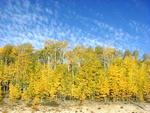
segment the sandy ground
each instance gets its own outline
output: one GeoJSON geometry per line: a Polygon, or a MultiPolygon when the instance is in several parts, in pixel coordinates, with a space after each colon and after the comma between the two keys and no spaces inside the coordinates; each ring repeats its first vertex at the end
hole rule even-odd
{"type": "Polygon", "coordinates": [[[80,105],[76,102],[70,101],[68,101],[63,103],[57,107],[45,106],[41,106],[41,105],[37,107],[37,110],[33,110],[31,107],[27,107],[25,104],[13,105],[12,107],[12,103],[10,103],[6,105],[1,105],[0,108],[0,113],[150,113],[150,103],[124,103],[120,102],[112,103],[92,102],[85,102],[81,105],[80,105]]]}

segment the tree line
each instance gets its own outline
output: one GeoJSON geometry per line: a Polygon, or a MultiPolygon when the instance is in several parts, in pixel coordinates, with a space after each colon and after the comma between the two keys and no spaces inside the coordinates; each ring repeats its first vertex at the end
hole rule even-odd
{"type": "Polygon", "coordinates": [[[144,53],[143,58],[139,58],[139,54],[136,49],[133,53],[128,50],[123,52],[110,47],[108,48],[104,48],[100,46],[94,47],[85,47],[81,45],[78,45],[72,49],[68,46],[68,41],[60,41],[46,40],[43,48],[37,50],[30,44],[24,44],[15,46],[10,44],[0,48],[0,99],[2,100],[7,94],[12,101],[19,99],[23,100],[27,103],[32,103],[33,107],[45,100],[51,101],[64,100],[68,99],[71,100],[78,100],[82,101],[90,99],[91,100],[101,100],[105,101],[109,100],[114,101],[121,100],[119,101],[130,100],[138,100],[143,101],[145,97],[150,94],[150,56],[144,53]]]}

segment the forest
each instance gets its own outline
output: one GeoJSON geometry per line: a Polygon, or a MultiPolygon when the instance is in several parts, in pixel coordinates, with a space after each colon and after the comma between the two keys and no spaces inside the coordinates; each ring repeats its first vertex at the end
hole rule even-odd
{"type": "Polygon", "coordinates": [[[66,41],[62,41],[46,40],[43,48],[39,49],[35,49],[31,44],[27,44],[15,45],[9,44],[5,46],[0,48],[0,98],[1,102],[4,98],[8,97],[11,101],[22,100],[27,104],[32,102],[32,106],[35,106],[46,100],[58,102],[56,101],[61,100],[63,101],[68,100],[78,100],[82,102],[85,100],[92,100],[113,101],[126,101],[130,100],[141,101],[145,101],[146,96],[150,95],[150,57],[148,54],[144,54],[143,57],[139,57],[139,52],[136,50],[132,52],[128,50],[123,51],[115,49],[110,47],[104,48],[100,46],[92,47],[85,47],[81,45],[78,45],[73,48],[69,47],[69,43],[66,41]]]}

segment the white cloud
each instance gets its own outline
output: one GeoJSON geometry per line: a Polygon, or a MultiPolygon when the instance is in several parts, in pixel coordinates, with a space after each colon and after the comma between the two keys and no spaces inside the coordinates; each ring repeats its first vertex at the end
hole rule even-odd
{"type": "MultiPolygon", "coordinates": [[[[75,12],[67,11],[69,12],[60,16],[57,9],[61,9],[60,3],[58,2],[54,2],[55,10],[52,10],[51,7],[49,9],[48,7],[42,8],[38,2],[32,6],[29,0],[25,0],[24,4],[22,4],[19,0],[14,2],[10,1],[9,2],[6,7],[3,11],[0,11],[0,37],[0,46],[11,42],[16,44],[23,43],[31,43],[35,46],[40,48],[43,44],[44,40],[49,39],[47,38],[52,38],[60,40],[64,40],[65,39],[71,41],[71,46],[73,46],[77,44],[82,44],[86,46],[90,45],[92,46],[96,46],[98,45],[106,47],[107,46],[112,46],[121,49],[126,48],[124,49],[129,49],[134,50],[132,49],[140,48],[138,44],[137,46],[137,41],[141,41],[140,37],[133,34],[130,34],[126,32],[122,29],[117,29],[110,25],[105,23],[102,21],[89,18],[79,15],[75,12]],[[83,27],[77,26],[72,26],[62,21],[59,21],[65,18],[70,19],[71,14],[72,15],[76,18],[77,22],[82,24],[83,27]],[[88,28],[88,31],[84,30],[83,28],[88,28]]],[[[143,32],[143,35],[148,38],[150,31],[150,29],[145,26],[141,25],[132,20],[129,26],[137,31],[143,32]]],[[[96,15],[101,15],[102,18],[104,16],[103,15],[99,13],[96,15]]]]}

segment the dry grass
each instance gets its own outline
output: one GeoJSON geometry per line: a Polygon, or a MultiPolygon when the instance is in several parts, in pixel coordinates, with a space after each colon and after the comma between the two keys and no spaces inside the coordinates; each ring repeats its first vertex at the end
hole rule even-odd
{"type": "Polygon", "coordinates": [[[150,103],[132,103],[114,102],[116,103],[111,102],[105,103],[101,102],[87,101],[83,102],[81,106],[80,103],[81,102],[69,101],[70,100],[63,102],[60,104],[59,104],[55,102],[46,102],[41,105],[39,105],[38,104],[37,109],[33,109],[25,104],[20,102],[13,106],[8,105],[6,104],[11,102],[6,102],[2,105],[0,107],[0,113],[39,113],[43,112],[50,113],[150,113],[150,103]]]}

